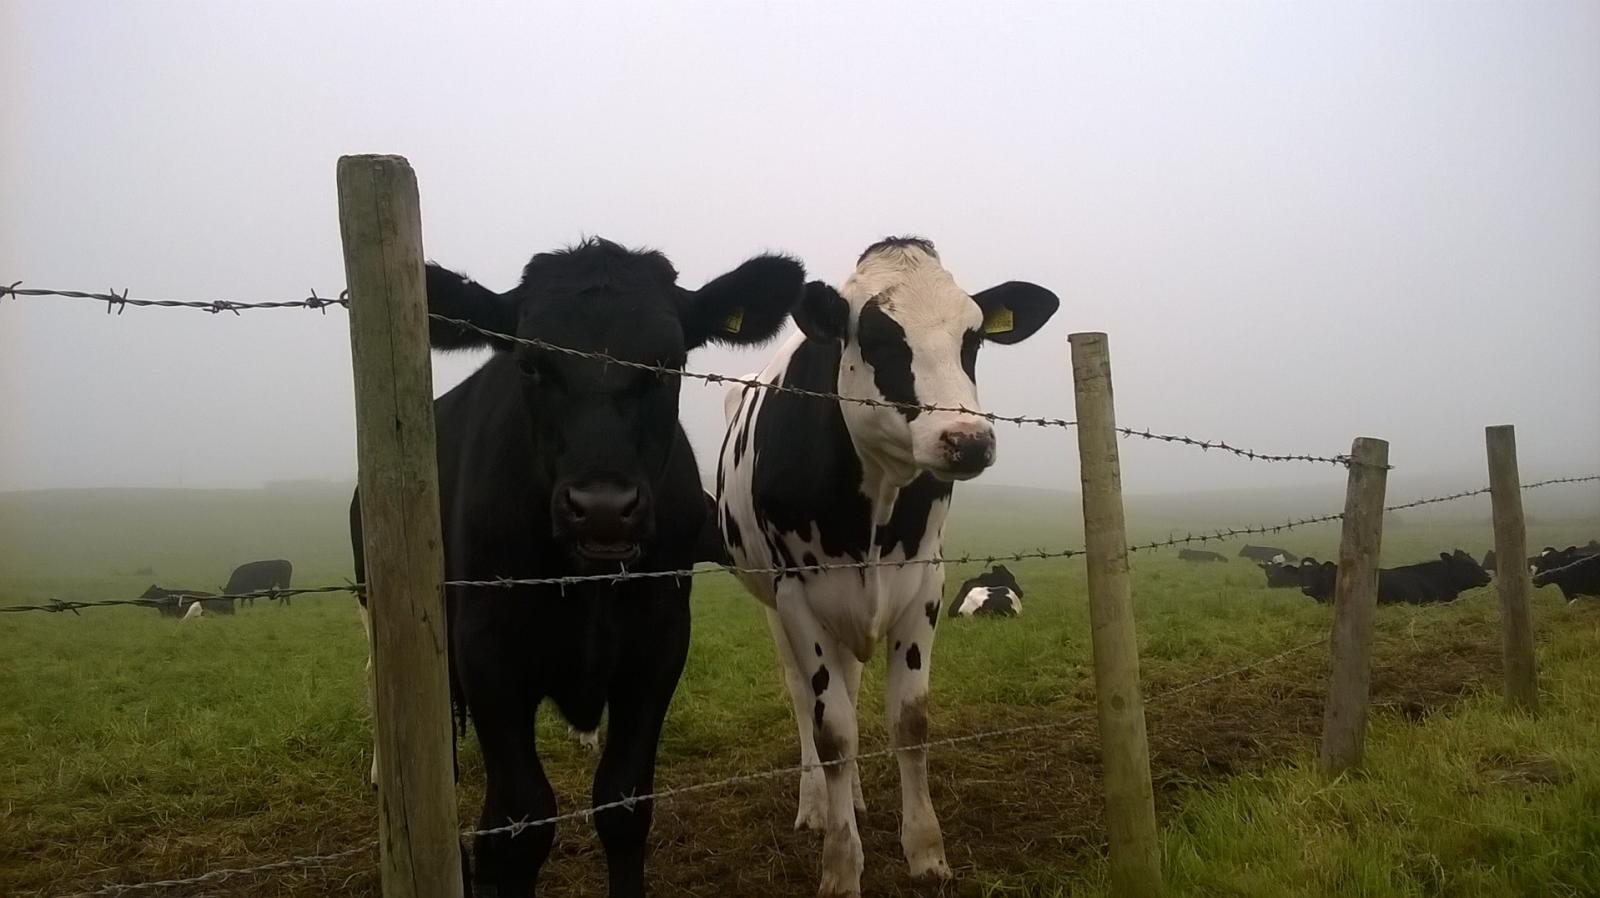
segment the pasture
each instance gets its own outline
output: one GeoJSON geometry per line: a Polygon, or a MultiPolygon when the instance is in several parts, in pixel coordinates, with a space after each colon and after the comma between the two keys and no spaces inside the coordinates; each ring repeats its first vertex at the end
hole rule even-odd
{"type": "MultiPolygon", "coordinates": [[[[1545,714],[1533,721],[1499,713],[1499,634],[1493,588],[1474,590],[1452,606],[1379,608],[1368,767],[1331,785],[1318,780],[1310,761],[1321,719],[1327,651],[1321,645],[1256,669],[1175,690],[1318,637],[1331,614],[1294,590],[1266,590],[1260,570],[1235,556],[1244,539],[1218,543],[1229,564],[1183,565],[1172,550],[1134,555],[1133,583],[1166,873],[1174,894],[1230,896],[1595,895],[1600,885],[1600,604],[1565,605],[1554,588],[1534,591],[1545,714]]],[[[230,618],[177,622],[134,607],[0,617],[0,895],[45,896],[343,850],[376,834],[362,637],[352,596],[298,596],[289,609],[260,602],[230,618]]],[[[933,738],[1056,720],[1061,727],[934,749],[929,764],[955,879],[944,895],[1102,895],[1103,855],[1083,559],[1009,563],[1027,591],[1023,618],[1007,621],[941,621],[933,666],[933,738]]],[[[290,557],[298,586],[340,582],[349,576],[345,488],[260,491],[100,491],[0,494],[0,605],[46,598],[131,598],[150,585],[214,589],[241,560],[290,557]]],[[[696,578],[692,651],[663,735],[657,787],[676,787],[796,763],[794,726],[761,612],[727,574],[696,578]]],[[[792,832],[796,777],[786,775],[677,797],[657,804],[650,871],[658,896],[811,895],[820,837],[792,832]]],[[[947,555],[1081,546],[1076,495],[967,484],[957,491],[947,555]]],[[[1419,561],[1458,546],[1478,556],[1492,543],[1486,496],[1389,521],[1384,563],[1419,561]]],[[[1130,540],[1285,517],[1258,495],[1129,498],[1130,540]]],[[[912,895],[897,841],[898,789],[893,762],[884,757],[863,762],[867,894],[912,895]]],[[[158,893],[180,895],[377,895],[375,857],[158,893]]],[[[1529,492],[1529,546],[1580,542],[1600,533],[1592,487],[1529,492]]],[[[601,894],[605,868],[591,827],[577,822],[560,828],[544,895],[601,894]]],[[[541,719],[540,749],[565,812],[584,806],[593,759],[549,713],[541,719]]],[[[868,668],[862,695],[863,751],[884,747],[881,661],[868,668]]],[[[1321,558],[1335,555],[1337,523],[1254,539],[1321,558]]],[[[475,825],[482,772],[470,734],[460,742],[463,826],[475,825]]],[[[1294,513],[1336,511],[1337,492],[1294,513]]],[[[949,588],[978,569],[962,565],[947,572],[949,588]]],[[[1412,496],[1396,478],[1390,501],[1412,496]]]]}

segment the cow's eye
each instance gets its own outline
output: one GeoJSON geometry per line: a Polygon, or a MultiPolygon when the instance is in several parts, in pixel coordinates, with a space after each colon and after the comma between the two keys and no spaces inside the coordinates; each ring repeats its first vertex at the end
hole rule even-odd
{"type": "Polygon", "coordinates": [[[520,355],[517,360],[519,370],[527,382],[534,385],[539,384],[543,378],[542,373],[535,358],[531,355],[520,355]]]}

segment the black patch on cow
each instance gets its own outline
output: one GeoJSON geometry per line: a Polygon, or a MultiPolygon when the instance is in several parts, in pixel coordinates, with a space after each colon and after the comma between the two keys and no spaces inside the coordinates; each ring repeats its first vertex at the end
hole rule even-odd
{"type": "Polygon", "coordinates": [[[815,701],[813,714],[814,726],[816,730],[820,731],[822,727],[825,710],[825,702],[819,698],[815,701]]]}
{"type": "Polygon", "coordinates": [[[930,601],[924,605],[925,614],[928,619],[930,624],[930,628],[936,628],[937,624],[939,607],[937,601],[930,601]]]}
{"type": "Polygon", "coordinates": [[[896,640],[894,644],[894,651],[899,651],[902,645],[902,641],[896,640]]]}
{"type": "Polygon", "coordinates": [[[736,549],[743,547],[742,534],[730,508],[723,508],[723,535],[728,545],[736,549]]]}
{"type": "Polygon", "coordinates": [[[909,421],[916,420],[922,409],[913,407],[917,401],[911,351],[904,328],[884,310],[885,299],[881,294],[868,301],[859,316],[857,342],[864,362],[873,369],[874,383],[880,393],[887,401],[901,405],[899,411],[909,421]]]}
{"type": "Polygon", "coordinates": [[[893,248],[915,248],[935,259],[939,257],[932,242],[924,238],[913,236],[891,236],[876,242],[867,247],[858,258],[858,266],[869,257],[878,252],[893,248]]]}
{"type": "Polygon", "coordinates": [[[828,686],[830,679],[829,673],[825,665],[819,665],[818,669],[811,679],[811,684],[815,695],[819,697],[824,693],[828,686]]]}
{"type": "Polygon", "coordinates": [[[807,551],[802,555],[802,564],[807,567],[816,567],[819,565],[819,561],[817,557],[814,553],[807,551]]]}
{"type": "Polygon", "coordinates": [[[913,643],[906,649],[905,659],[908,670],[918,670],[922,667],[922,662],[920,650],[917,644],[913,643]]]}
{"type": "Polygon", "coordinates": [[[981,331],[967,331],[963,333],[960,357],[961,367],[968,377],[975,385],[976,381],[975,371],[978,352],[985,338],[981,331]]]}
{"type": "Polygon", "coordinates": [[[888,555],[898,547],[907,558],[915,557],[927,534],[932,505],[937,501],[951,498],[953,485],[924,473],[900,491],[889,521],[877,531],[876,540],[882,555],[888,555]]]}
{"type": "Polygon", "coordinates": [[[823,654],[823,650],[819,643],[814,643],[814,649],[816,656],[820,658],[823,654]]]}

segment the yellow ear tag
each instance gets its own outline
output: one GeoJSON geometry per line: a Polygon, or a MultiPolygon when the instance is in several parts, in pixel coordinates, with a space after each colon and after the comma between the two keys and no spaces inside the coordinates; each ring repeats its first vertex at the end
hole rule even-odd
{"type": "Polygon", "coordinates": [[[742,327],[744,316],[744,311],[741,307],[734,310],[723,322],[723,328],[724,332],[730,335],[738,334],[742,327]]]}
{"type": "Polygon", "coordinates": [[[984,323],[984,333],[991,335],[1003,334],[1014,330],[1014,319],[1012,311],[1006,307],[1000,307],[987,314],[984,323]]]}

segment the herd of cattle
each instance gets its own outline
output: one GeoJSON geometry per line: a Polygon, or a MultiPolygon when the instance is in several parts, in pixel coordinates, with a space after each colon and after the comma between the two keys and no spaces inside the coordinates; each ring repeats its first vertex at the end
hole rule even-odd
{"type": "MultiPolygon", "coordinates": [[[[161,616],[185,619],[193,619],[211,615],[228,615],[236,613],[234,596],[289,588],[292,575],[292,564],[287,560],[276,559],[251,562],[238,566],[218,593],[184,589],[172,590],[152,584],[140,598],[139,604],[156,609],[161,616]]],[[[269,596],[264,596],[288,606],[289,596],[269,596]]],[[[256,597],[248,595],[238,599],[238,603],[253,605],[256,597]]]]}
{"type": "MultiPolygon", "coordinates": [[[[1379,571],[1378,596],[1379,604],[1421,604],[1453,601],[1464,591],[1489,584],[1497,563],[1492,549],[1481,563],[1458,548],[1434,560],[1379,571]]],[[[1526,562],[1536,587],[1556,585],[1569,602],[1583,596],[1600,597],[1600,541],[1592,540],[1585,545],[1562,548],[1547,547],[1526,562]]],[[[1298,588],[1306,595],[1324,604],[1333,600],[1337,565],[1331,561],[1319,562],[1314,558],[1301,558],[1280,548],[1245,545],[1238,555],[1256,561],[1264,574],[1268,588],[1298,588]]],[[[1179,559],[1198,563],[1225,562],[1229,559],[1216,552],[1181,549],[1179,559]]]]}
{"type": "MultiPolygon", "coordinates": [[[[535,715],[547,699],[580,734],[608,724],[591,794],[613,898],[643,896],[652,790],[662,724],[688,657],[690,577],[662,576],[705,560],[732,562],[743,585],[762,606],[793,706],[802,761],[795,826],[822,831],[820,895],[859,896],[864,857],[856,817],[865,807],[856,763],[858,698],[863,668],[881,644],[888,655],[886,714],[901,778],[901,846],[912,878],[942,880],[952,876],[930,794],[927,760],[929,673],[939,617],[1013,616],[1021,612],[1022,588],[1003,566],[965,583],[943,616],[942,538],[955,482],[976,478],[995,461],[996,435],[977,398],[976,365],[982,347],[1015,344],[1037,333],[1060,306],[1052,291],[1021,280],[970,293],[959,286],[931,242],[906,236],[874,242],[837,287],[808,277],[798,259],[760,255],[690,291],[665,256],[596,238],[530,259],[515,287],[501,294],[431,262],[425,272],[431,344],[438,350],[491,349],[491,357],[435,403],[452,705],[477,733],[486,779],[480,826],[465,872],[468,895],[532,895],[554,842],[550,824],[507,830],[504,823],[555,817],[556,799],[535,745],[535,715]],[[714,491],[708,498],[678,413],[680,374],[690,352],[709,344],[737,347],[768,343],[791,317],[798,328],[761,370],[728,390],[714,491]],[[537,579],[508,588],[462,584],[537,579]]],[[[365,583],[359,491],[348,516],[357,580],[365,583]]],[[[359,595],[368,640],[386,624],[359,595]]]]}

